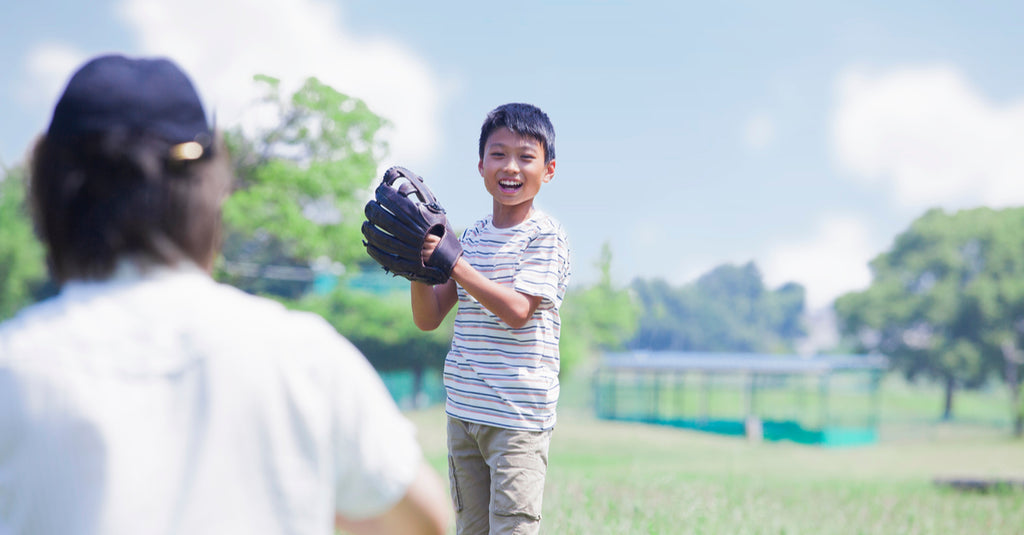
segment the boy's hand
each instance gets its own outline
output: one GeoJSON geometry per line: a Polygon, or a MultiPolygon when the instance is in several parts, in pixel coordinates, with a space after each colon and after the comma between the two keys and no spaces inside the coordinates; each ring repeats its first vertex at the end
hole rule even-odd
{"type": "Polygon", "coordinates": [[[425,238],[421,252],[421,261],[425,264],[427,263],[441,241],[441,238],[433,234],[428,234],[425,238]]]}
{"type": "Polygon", "coordinates": [[[421,177],[401,167],[389,168],[375,192],[375,199],[368,202],[365,208],[366,221],[362,224],[363,242],[369,255],[388,272],[405,277],[409,280],[434,285],[445,283],[449,280],[452,269],[462,254],[461,244],[445,217],[445,213],[421,177]]]}

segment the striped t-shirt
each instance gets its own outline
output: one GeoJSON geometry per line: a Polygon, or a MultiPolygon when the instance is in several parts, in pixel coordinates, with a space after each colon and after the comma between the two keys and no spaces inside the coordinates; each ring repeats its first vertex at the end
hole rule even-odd
{"type": "Polygon", "coordinates": [[[489,279],[528,295],[539,296],[543,299],[534,314],[522,328],[513,329],[458,286],[458,309],[455,320],[453,342],[445,363],[444,380],[447,393],[446,413],[454,418],[504,428],[528,430],[547,430],[554,426],[558,393],[560,309],[570,275],[569,246],[564,230],[556,220],[535,209],[525,222],[510,228],[495,228],[490,215],[476,223],[462,235],[463,258],[489,279]]]}

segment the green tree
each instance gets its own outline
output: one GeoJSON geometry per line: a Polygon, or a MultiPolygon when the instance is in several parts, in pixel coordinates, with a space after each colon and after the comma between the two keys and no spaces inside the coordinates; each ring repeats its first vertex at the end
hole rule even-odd
{"type": "MultiPolygon", "coordinates": [[[[871,260],[872,283],[866,290],[845,295],[838,299],[835,306],[841,334],[860,350],[886,353],[908,378],[923,377],[941,381],[945,388],[943,418],[952,418],[955,389],[979,387],[994,375],[1004,373],[1014,399],[1019,399],[1020,383],[1019,379],[1020,355],[1024,340],[1024,208],[998,210],[979,208],[951,213],[938,209],[929,210],[897,237],[891,249],[871,260]]],[[[1016,407],[1017,427],[1021,425],[1020,407],[1016,407]]]]}
{"type": "Polygon", "coordinates": [[[311,276],[309,269],[317,262],[352,268],[366,258],[359,229],[363,216],[364,194],[375,177],[378,163],[388,150],[380,131],[389,123],[376,115],[360,100],[341,93],[311,77],[296,92],[288,96],[282,95],[280,80],[266,76],[256,76],[254,81],[265,89],[262,104],[278,117],[270,128],[251,134],[235,128],[226,135],[233,156],[237,177],[235,190],[224,206],[226,236],[218,278],[257,293],[270,293],[294,298],[307,291],[311,276]],[[286,275],[276,277],[268,272],[267,265],[286,275]]]}
{"type": "Polygon", "coordinates": [[[0,321],[9,318],[22,308],[32,303],[48,278],[45,262],[45,253],[43,247],[34,234],[33,227],[26,203],[25,172],[21,167],[4,169],[4,176],[0,181],[0,321]]]}
{"type": "Polygon", "coordinates": [[[237,128],[226,135],[237,173],[236,188],[224,207],[226,238],[216,278],[252,292],[280,299],[290,307],[318,313],[351,341],[379,371],[413,370],[418,393],[425,369],[442,367],[451,339],[451,324],[429,333],[420,332],[413,324],[407,291],[383,295],[353,290],[345,282],[364,265],[375,270],[362,245],[361,227],[366,194],[376,177],[378,164],[388,149],[380,134],[389,122],[373,113],[361,100],[343,94],[311,77],[294,94],[284,96],[279,79],[256,75],[255,82],[265,90],[261,105],[270,109],[277,118],[269,129],[252,133],[237,128]],[[323,264],[341,278],[332,291],[324,294],[311,292],[313,278],[323,264]]]}
{"type": "Polygon", "coordinates": [[[585,363],[593,355],[601,351],[623,349],[636,330],[639,310],[630,290],[614,288],[611,275],[612,255],[611,245],[605,242],[595,266],[599,269],[600,280],[592,286],[570,290],[566,295],[561,312],[562,324],[560,343],[561,370],[564,374],[585,363]]]}
{"type": "Polygon", "coordinates": [[[632,286],[640,302],[642,311],[636,336],[629,342],[629,347],[636,349],[690,351],[792,352],[796,342],[806,334],[802,321],[806,293],[800,284],[788,283],[775,290],[765,288],[759,269],[751,262],[740,266],[728,264],[718,266],[689,284],[675,289],[663,280],[635,280],[632,286]]]}

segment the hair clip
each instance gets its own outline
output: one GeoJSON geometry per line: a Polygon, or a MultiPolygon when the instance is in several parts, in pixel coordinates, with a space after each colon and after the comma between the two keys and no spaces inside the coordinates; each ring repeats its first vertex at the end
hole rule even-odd
{"type": "Polygon", "coordinates": [[[204,153],[204,148],[199,142],[193,141],[177,144],[170,148],[170,157],[175,160],[182,161],[196,160],[202,157],[204,153]]]}

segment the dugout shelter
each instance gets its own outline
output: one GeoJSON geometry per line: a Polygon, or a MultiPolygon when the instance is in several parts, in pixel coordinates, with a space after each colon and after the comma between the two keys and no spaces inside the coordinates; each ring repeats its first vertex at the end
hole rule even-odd
{"type": "Polygon", "coordinates": [[[598,418],[666,425],[729,435],[746,436],[755,440],[782,440],[826,446],[849,446],[875,443],[878,437],[880,380],[888,367],[888,359],[880,355],[823,355],[809,356],[730,353],[647,352],[605,354],[594,378],[595,407],[598,418]]]}

